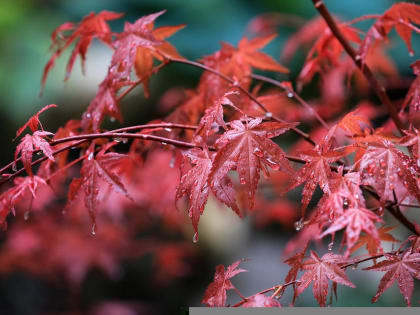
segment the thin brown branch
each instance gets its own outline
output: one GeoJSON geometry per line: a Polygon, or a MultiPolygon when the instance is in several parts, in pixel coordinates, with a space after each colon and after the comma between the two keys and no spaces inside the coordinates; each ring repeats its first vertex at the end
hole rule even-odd
{"type": "Polygon", "coordinates": [[[280,289],[282,289],[290,285],[300,282],[299,280],[295,280],[290,282],[289,282],[282,285],[276,285],[270,288],[266,289],[263,290],[250,296],[245,298],[242,296],[241,295],[242,300],[239,302],[233,305],[232,307],[238,307],[245,303],[246,302],[253,296],[259,294],[264,294],[271,291],[275,291],[275,292],[280,289]]]}
{"type": "Polygon", "coordinates": [[[356,52],[347,39],[345,38],[337,24],[329,12],[322,0],[312,0],[315,7],[324,19],[333,34],[341,44],[345,51],[351,58],[355,64],[361,71],[364,75],[381,101],[387,108],[389,114],[394,123],[402,135],[404,127],[398,115],[398,113],[387,94],[384,86],[377,80],[368,66],[361,61],[356,52]]]}
{"type": "Polygon", "coordinates": [[[322,126],[328,130],[329,130],[329,126],[328,125],[322,117],[320,117],[318,113],[314,110],[312,106],[311,106],[297,94],[294,90],[278,81],[261,75],[253,74],[250,76],[255,79],[269,83],[275,86],[279,87],[285,91],[289,97],[293,97],[302,105],[309,111],[313,114],[315,118],[319,121],[322,126]]]}

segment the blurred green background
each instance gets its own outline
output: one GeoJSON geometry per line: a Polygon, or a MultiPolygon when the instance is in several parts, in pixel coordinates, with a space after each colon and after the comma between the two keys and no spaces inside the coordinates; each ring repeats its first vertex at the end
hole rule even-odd
{"type": "MultiPolygon", "coordinates": [[[[87,57],[86,76],[82,76],[78,59],[69,82],[63,83],[65,68],[69,52],[65,53],[57,62],[48,79],[43,97],[39,97],[41,74],[49,56],[50,35],[54,28],[67,21],[78,21],[91,11],[109,10],[126,13],[124,18],[110,23],[115,31],[122,31],[124,19],[132,22],[142,16],[164,9],[168,12],[158,19],[157,26],[186,23],[187,27],[169,39],[177,48],[181,55],[193,60],[212,53],[219,48],[220,41],[236,44],[244,34],[248,22],[257,15],[269,12],[278,12],[295,15],[307,20],[316,15],[310,0],[262,0],[258,1],[222,0],[8,0],[0,0],[0,112],[1,140],[0,160],[2,166],[12,159],[15,145],[11,140],[19,127],[33,114],[47,104],[54,103],[60,106],[43,114],[42,121],[45,129],[54,131],[67,120],[80,118],[81,114],[94,96],[99,82],[104,78],[112,51],[94,41],[87,57]]],[[[251,272],[239,276],[235,283],[246,296],[273,285],[273,278],[282,280],[288,269],[279,262],[285,242],[295,231],[282,231],[280,224],[264,231],[255,231],[245,219],[238,231],[240,237],[230,243],[231,248],[214,251],[204,248],[200,264],[200,271],[183,283],[179,282],[161,293],[141,287],[143,272],[140,265],[131,264],[127,267],[128,279],[113,284],[93,274],[86,281],[84,289],[84,303],[88,305],[102,299],[116,299],[159,303],[154,294],[169,295],[165,300],[172,310],[180,310],[180,306],[198,306],[206,286],[211,281],[215,264],[223,263],[229,264],[243,256],[253,260],[243,265],[251,272]]],[[[172,65],[152,79],[152,97],[146,101],[139,90],[122,102],[126,118],[126,124],[146,122],[159,116],[155,106],[163,92],[175,87],[194,87],[201,72],[184,65],[172,65]]],[[[49,288],[28,276],[17,274],[0,280],[0,310],[7,309],[13,314],[36,314],[61,288],[49,288]]],[[[339,299],[335,306],[370,305],[370,298],[375,294],[380,272],[377,276],[364,272],[350,272],[350,277],[357,286],[356,290],[339,286],[339,299]]],[[[361,0],[343,1],[325,0],[327,5],[333,13],[347,20],[366,14],[381,13],[397,1],[385,0],[361,0]]],[[[410,56],[400,40],[391,41],[390,52],[401,73],[408,76],[411,72],[407,66],[416,59],[410,56]]],[[[296,29],[287,25],[279,29],[279,37],[265,50],[277,59],[285,41],[296,29]]],[[[387,291],[375,306],[398,306],[404,304],[395,284],[392,289],[387,291]]],[[[308,289],[299,300],[297,305],[313,306],[317,304],[308,289]]],[[[291,78],[299,72],[304,56],[302,52],[293,60],[291,78]]],[[[413,42],[417,57],[420,48],[418,36],[414,36],[413,42]]],[[[412,301],[418,301],[420,296],[418,288],[412,301]]],[[[405,235],[402,231],[398,238],[404,239],[405,235]]]]}

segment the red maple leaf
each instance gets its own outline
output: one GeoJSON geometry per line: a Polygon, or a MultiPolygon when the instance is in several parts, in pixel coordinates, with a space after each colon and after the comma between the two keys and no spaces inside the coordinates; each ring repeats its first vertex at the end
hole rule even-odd
{"type": "Polygon", "coordinates": [[[399,202],[410,201],[415,198],[415,200],[420,201],[420,191],[417,182],[420,171],[418,165],[414,160],[396,148],[394,144],[378,135],[374,135],[368,138],[362,138],[358,141],[364,146],[363,142],[366,141],[367,147],[360,159],[358,159],[357,166],[362,178],[362,184],[369,185],[374,188],[380,197],[381,202],[389,201],[393,202],[395,201],[399,202]],[[397,200],[394,200],[394,191],[397,198],[397,200]]]}
{"type": "Polygon", "coordinates": [[[99,203],[99,192],[104,186],[100,180],[104,181],[116,191],[122,194],[129,199],[133,201],[133,199],[129,194],[119,177],[112,169],[112,165],[128,157],[125,155],[112,152],[105,153],[105,150],[101,150],[95,157],[91,149],[88,157],[84,159],[81,170],[81,178],[75,178],[70,185],[68,202],[66,208],[70,206],[83,188],[85,205],[93,222],[93,232],[95,232],[96,218],[96,209],[99,203]]]}
{"type": "Polygon", "coordinates": [[[338,149],[331,149],[332,142],[333,138],[332,135],[335,130],[334,126],[321,143],[314,148],[309,150],[301,151],[299,155],[301,159],[305,160],[306,164],[291,178],[293,181],[287,189],[289,191],[302,184],[305,183],[302,195],[303,195],[302,202],[302,213],[303,215],[318,184],[324,192],[324,193],[329,194],[331,193],[330,181],[332,174],[330,164],[337,161],[350,153],[355,149],[350,146],[338,149]]]}
{"type": "Polygon", "coordinates": [[[313,293],[321,307],[326,305],[326,299],[328,292],[328,278],[334,282],[346,285],[355,288],[354,284],[348,279],[344,271],[340,267],[341,264],[345,264],[346,260],[343,256],[327,253],[320,258],[314,251],[311,251],[311,258],[304,262],[302,269],[306,272],[300,277],[300,282],[296,290],[297,297],[299,295],[313,282],[313,293]]]}
{"type": "Polygon", "coordinates": [[[15,168],[18,156],[20,154],[22,162],[24,166],[26,171],[29,175],[33,176],[31,165],[33,152],[36,150],[40,150],[52,161],[54,162],[53,151],[48,142],[43,138],[54,134],[44,131],[35,131],[32,135],[26,134],[21,140],[15,151],[15,157],[14,166],[15,168]]]}
{"type": "Polygon", "coordinates": [[[36,176],[21,177],[17,177],[14,181],[14,186],[0,194],[0,225],[4,225],[7,216],[11,211],[14,215],[15,210],[14,209],[16,204],[23,198],[24,198],[27,192],[31,193],[32,198],[36,198],[36,191],[39,185],[47,185],[46,181],[42,177],[36,176]]]}
{"type": "Polygon", "coordinates": [[[413,72],[416,76],[416,78],[411,85],[409,90],[406,96],[403,104],[401,110],[405,110],[404,109],[408,104],[409,106],[409,111],[410,115],[417,114],[420,112],[420,60],[417,60],[417,61],[410,65],[410,66],[413,70],[413,72]]]}
{"type": "Polygon", "coordinates": [[[121,114],[118,101],[117,94],[119,88],[125,85],[126,82],[118,83],[116,79],[113,75],[109,74],[100,85],[97,93],[94,99],[90,103],[88,107],[82,117],[81,125],[84,130],[91,130],[95,131],[99,130],[101,124],[105,116],[108,115],[122,122],[123,120],[122,114],[121,114]]]}
{"type": "Polygon", "coordinates": [[[210,175],[210,181],[213,191],[217,191],[217,186],[231,169],[235,169],[239,175],[240,184],[245,187],[249,208],[253,207],[255,192],[259,179],[260,171],[265,164],[275,170],[282,169],[286,171],[291,171],[289,164],[285,157],[285,154],[270,138],[280,135],[297,124],[295,123],[282,123],[272,122],[262,123],[262,119],[257,118],[252,120],[244,125],[240,120],[236,120],[230,123],[231,129],[227,131],[217,140],[216,145],[219,149],[216,154],[210,175]]]}
{"type": "Polygon", "coordinates": [[[115,51],[112,57],[111,64],[109,70],[110,73],[116,76],[119,81],[126,81],[130,82],[131,78],[131,72],[136,61],[137,51],[140,49],[150,48],[161,44],[160,40],[156,39],[152,32],[153,23],[156,18],[165,13],[165,10],[145,16],[144,16],[139,19],[133,24],[126,22],[124,27],[124,31],[118,35],[117,39],[114,42],[115,51]]]}
{"type": "Polygon", "coordinates": [[[345,210],[343,214],[334,220],[327,230],[326,230],[318,237],[322,238],[328,234],[333,234],[337,231],[342,229],[346,226],[346,234],[347,254],[349,254],[351,249],[359,238],[360,234],[362,230],[372,236],[374,240],[376,240],[378,246],[380,246],[380,240],[377,228],[374,224],[374,222],[381,222],[382,220],[375,214],[371,211],[364,208],[358,207],[352,207],[346,210],[345,210]]]}
{"type": "MultiPolygon", "coordinates": [[[[212,158],[206,147],[204,150],[194,148],[184,153],[184,156],[190,160],[195,166],[187,171],[186,167],[181,168],[181,178],[180,183],[177,189],[176,200],[187,194],[189,195],[189,202],[190,204],[188,212],[192,222],[195,233],[194,240],[198,240],[198,224],[201,214],[202,214],[210,192],[209,188],[208,179],[212,166],[212,158]]],[[[239,215],[241,215],[240,211],[235,202],[234,190],[230,181],[226,176],[215,188],[215,194],[217,198],[235,211],[239,215]]]]}
{"type": "Polygon", "coordinates": [[[214,276],[214,280],[207,288],[201,303],[205,304],[210,307],[222,307],[226,305],[226,301],[227,297],[226,291],[235,288],[231,282],[230,279],[240,273],[248,271],[247,270],[238,268],[239,264],[244,260],[239,260],[231,265],[225,270],[224,266],[220,265],[216,266],[216,271],[214,276]]]}
{"type": "Polygon", "coordinates": [[[385,255],[386,259],[373,265],[373,266],[363,269],[366,270],[386,271],[386,273],[380,281],[377,293],[372,299],[372,303],[376,302],[381,295],[397,280],[399,289],[404,298],[404,299],[409,307],[411,304],[410,299],[412,295],[414,287],[413,276],[420,280],[420,253],[413,253],[408,251],[401,255],[395,255],[387,254],[385,255]]]}
{"type": "Polygon", "coordinates": [[[20,128],[18,130],[16,133],[16,138],[20,136],[24,130],[28,127],[30,128],[32,132],[36,132],[34,131],[38,130],[39,125],[40,126],[42,131],[43,129],[42,125],[39,119],[39,115],[48,109],[52,107],[56,107],[58,106],[54,104],[50,104],[45,106],[34,115],[20,128]]]}
{"type": "Polygon", "coordinates": [[[396,3],[390,8],[379,18],[377,20],[367,33],[358,51],[358,58],[365,62],[369,49],[374,46],[377,41],[384,41],[388,39],[389,32],[394,28],[399,36],[404,40],[411,55],[414,53],[411,42],[411,34],[413,30],[419,32],[414,24],[420,24],[420,6],[413,3],[403,3],[396,3]]]}
{"type": "MultiPolygon", "coordinates": [[[[351,253],[354,253],[358,249],[366,245],[367,252],[368,250],[369,255],[374,256],[378,254],[378,253],[382,253],[382,249],[378,240],[374,238],[371,234],[367,234],[360,237],[355,245],[351,249],[351,253]]],[[[378,229],[378,234],[380,242],[391,242],[395,243],[400,242],[392,236],[389,232],[396,228],[393,226],[389,227],[383,226],[378,229]]]]}
{"type": "Polygon", "coordinates": [[[106,21],[120,18],[123,14],[107,11],[101,11],[99,14],[91,13],[84,17],[82,21],[78,24],[67,22],[55,29],[51,35],[52,45],[55,50],[45,67],[42,79],[42,86],[44,86],[49,72],[54,65],[56,59],[61,55],[64,50],[70,46],[73,42],[77,40],[77,42],[74,48],[67,64],[65,80],[69,78],[72,69],[77,56],[80,55],[82,62],[82,69],[84,69],[84,63],[86,59],[86,53],[93,39],[97,38],[106,44],[111,45],[112,39],[112,33],[106,21]],[[74,30],[71,34],[67,36],[63,34],[64,32],[74,30]],[[64,45],[60,45],[60,41],[64,41],[64,45]]]}
{"type": "MultiPolygon", "coordinates": [[[[142,83],[143,84],[145,97],[149,97],[149,78],[152,73],[153,67],[153,60],[154,58],[162,62],[166,59],[183,59],[183,57],[179,55],[175,47],[168,42],[163,40],[185,27],[185,23],[181,25],[173,26],[165,26],[152,30],[152,36],[160,43],[157,45],[138,47],[134,65],[137,77],[143,80],[142,83]]],[[[149,27],[153,27],[153,23],[151,23],[149,27]]]]}

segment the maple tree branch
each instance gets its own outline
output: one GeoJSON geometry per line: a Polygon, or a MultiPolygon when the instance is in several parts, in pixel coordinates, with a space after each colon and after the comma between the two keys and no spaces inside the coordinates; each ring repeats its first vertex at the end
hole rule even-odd
{"type": "MultiPolygon", "coordinates": [[[[400,210],[399,208],[394,206],[398,206],[398,202],[391,202],[387,204],[389,205],[385,205],[385,209],[387,209],[399,222],[416,235],[420,235],[415,226],[415,224],[408,220],[400,210]]],[[[376,199],[380,201],[380,196],[374,191],[368,187],[364,186],[360,186],[363,190],[367,192],[376,199]]]]}
{"type": "Polygon", "coordinates": [[[355,64],[364,75],[368,81],[383,104],[386,106],[391,118],[401,134],[403,134],[404,127],[399,117],[396,109],[392,103],[386,92],[385,87],[377,80],[368,66],[358,57],[356,52],[349,42],[344,36],[322,0],[312,0],[314,6],[318,11],[324,19],[332,33],[340,43],[344,49],[351,58],[355,64]]]}
{"type": "Polygon", "coordinates": [[[399,250],[397,251],[390,252],[379,254],[374,256],[370,256],[366,258],[360,260],[347,264],[340,267],[341,269],[345,269],[351,266],[354,266],[367,261],[377,259],[383,257],[388,254],[395,255],[393,254],[397,254],[403,251],[399,250]]]}
{"type": "MultiPolygon", "coordinates": [[[[7,174],[7,177],[3,174],[1,175],[6,177],[0,181],[0,186],[4,183],[15,177],[26,170],[23,166],[22,168],[18,170],[11,174],[7,174]]],[[[88,140],[81,140],[66,146],[65,146],[52,153],[52,155],[55,155],[60,153],[66,150],[68,150],[74,147],[87,141],[88,140]]],[[[31,163],[31,167],[41,163],[42,162],[48,159],[48,158],[49,157],[45,156],[39,159],[34,161],[31,163]]]]}
{"type": "MultiPolygon", "coordinates": [[[[169,60],[173,62],[187,64],[205,70],[214,74],[218,76],[231,84],[242,92],[262,109],[266,113],[271,113],[265,106],[265,105],[258,101],[258,99],[236,81],[214,69],[198,62],[190,61],[191,60],[171,58],[169,60]]],[[[315,146],[316,144],[310,136],[306,133],[296,127],[292,127],[291,130],[303,137],[305,140],[315,146]]],[[[271,116],[271,120],[272,119],[279,122],[288,123],[280,118],[275,116],[271,116]]]]}
{"type": "MultiPolygon", "coordinates": [[[[174,128],[189,129],[193,130],[197,129],[197,126],[181,124],[173,123],[155,123],[153,124],[149,124],[139,125],[121,128],[113,130],[106,132],[122,132],[138,130],[146,129],[161,128],[174,128]]],[[[1,175],[15,163],[15,161],[11,162],[0,169],[0,175],[1,175]]],[[[48,143],[52,146],[59,144],[55,141],[60,140],[66,139],[68,138],[63,138],[61,139],[53,140],[48,143]]],[[[21,157],[17,157],[16,162],[17,162],[21,161],[21,157]]],[[[34,151],[34,153],[40,152],[40,150],[36,150],[38,151],[34,151]]]]}
{"type": "Polygon", "coordinates": [[[298,280],[295,280],[291,281],[282,285],[276,285],[270,288],[266,289],[263,290],[248,297],[244,298],[244,297],[240,295],[240,296],[242,299],[241,301],[233,305],[232,307],[238,307],[245,303],[246,302],[253,296],[259,294],[264,294],[268,292],[273,291],[277,292],[277,291],[282,289],[290,285],[301,282],[298,280]]]}
{"type": "Polygon", "coordinates": [[[286,91],[287,95],[293,97],[302,105],[315,116],[315,117],[322,126],[328,130],[329,130],[329,126],[328,125],[322,117],[314,110],[312,106],[311,106],[297,94],[294,90],[278,81],[265,76],[254,74],[250,76],[255,79],[269,83],[273,85],[281,88],[286,91]]]}

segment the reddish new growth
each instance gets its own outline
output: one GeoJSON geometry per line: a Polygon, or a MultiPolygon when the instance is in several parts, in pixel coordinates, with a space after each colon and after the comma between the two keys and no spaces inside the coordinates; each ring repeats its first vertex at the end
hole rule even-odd
{"type": "Polygon", "coordinates": [[[112,276],[118,259],[153,252],[159,280],[185,276],[189,269],[185,259],[194,254],[191,243],[162,244],[140,239],[130,242],[140,230],[156,219],[180,232],[185,217],[175,207],[186,208],[194,230],[194,242],[198,241],[199,221],[211,196],[243,218],[251,209],[262,226],[274,220],[290,226],[294,219],[301,217],[294,224],[298,235],[287,244],[287,253],[298,252],[285,261],[291,268],[284,281],[247,297],[243,296],[230,280],[245,270],[239,268],[240,260],[226,268],[220,264],[201,302],[207,306],[278,307],[286,289],[293,289],[292,306],[309,286],[321,307],[333,302],[327,300],[328,290],[337,297],[337,284],[356,287],[346,273],[347,268],[370,262],[364,270],[385,272],[372,303],[396,281],[407,305],[411,304],[415,278],[420,279],[420,228],[405,215],[413,208],[420,208],[420,140],[418,115],[420,110],[420,60],[413,62],[411,68],[416,76],[403,99],[390,101],[385,88],[392,78],[398,80],[398,71],[384,51],[391,30],[395,29],[413,55],[411,33],[419,33],[420,5],[398,2],[383,14],[344,22],[333,17],[321,0],[312,0],[320,16],[302,27],[286,44],[283,60],[290,60],[295,51],[305,46],[310,48],[297,80],[298,91],[314,81],[320,88],[319,98],[306,101],[294,89],[292,83],[253,73],[254,69],[284,76],[289,70],[273,58],[259,51],[275,38],[272,29],[250,27],[258,33],[252,38],[242,38],[237,47],[223,42],[220,50],[196,62],[183,58],[167,40],[185,25],[154,27],[155,21],[164,11],[144,16],[133,23],[126,22],[122,33],[114,33],[107,23],[123,15],[106,11],[88,14],[80,23],[64,23],[52,33],[53,54],[44,69],[42,87],[57,58],[74,43],[65,76],[68,80],[77,55],[81,58],[83,67],[91,41],[97,39],[114,51],[107,74],[80,120],[71,120],[54,134],[43,129],[39,115],[54,105],[44,107],[16,132],[19,138],[28,126],[31,132],[22,137],[16,149],[14,161],[1,169],[1,184],[11,183],[0,193],[0,222],[5,228],[9,215],[24,211],[26,220],[30,210],[36,211],[40,220],[14,225],[8,233],[12,235],[0,253],[0,272],[18,267],[38,274],[47,267],[56,270],[67,270],[71,281],[79,283],[90,266],[98,266],[112,276]],[[123,121],[120,100],[142,83],[145,97],[149,95],[152,76],[174,63],[197,67],[203,71],[197,89],[186,91],[184,100],[162,119],[141,125],[105,131],[102,125],[106,117],[123,121]],[[84,243],[77,233],[82,233],[88,221],[92,226],[92,233],[107,240],[105,247],[97,246],[94,240],[84,243]],[[58,199],[67,195],[67,202],[63,207],[66,224],[62,227],[61,211],[54,215],[42,210],[58,203],[58,199]],[[310,242],[328,238],[328,252],[321,254],[309,249],[310,242]],[[20,259],[43,251],[40,241],[48,241],[49,251],[40,259],[20,259]],[[402,243],[391,234],[398,226],[411,235],[402,243]],[[357,22],[373,19],[371,27],[366,34],[357,28],[357,22]],[[287,193],[302,185],[300,204],[287,193]],[[229,304],[227,293],[233,289],[241,299],[235,304],[229,304]],[[273,198],[269,199],[258,186],[260,182],[272,188],[273,198]],[[368,100],[369,92],[376,93],[380,101],[375,105],[368,100]],[[386,241],[396,246],[397,250],[383,252],[386,241]],[[332,253],[337,237],[342,240],[337,253],[332,253]],[[66,265],[67,254],[77,265],[66,265]],[[80,153],[78,159],[68,153],[72,149],[80,153]],[[350,109],[356,99],[359,105],[350,109]],[[64,243],[69,249],[60,251],[64,243]]]}

